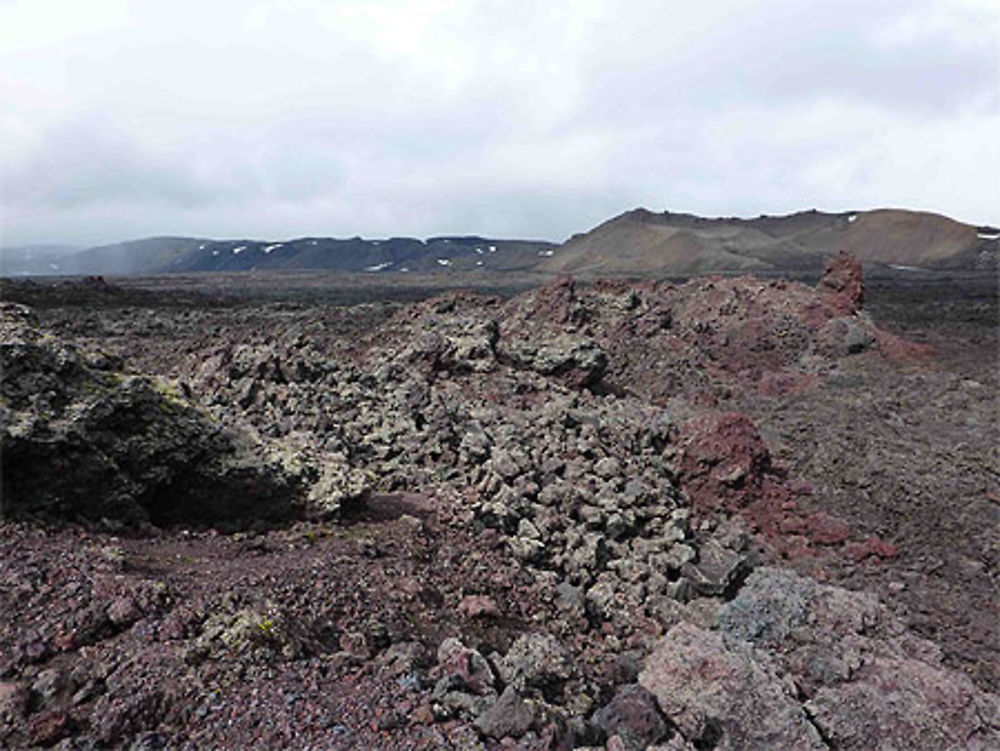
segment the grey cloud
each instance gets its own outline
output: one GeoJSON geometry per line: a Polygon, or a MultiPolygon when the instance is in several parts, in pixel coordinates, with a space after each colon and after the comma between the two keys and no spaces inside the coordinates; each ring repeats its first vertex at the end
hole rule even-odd
{"type": "Polygon", "coordinates": [[[875,3],[846,0],[836,3],[777,2],[751,5],[746,13],[690,37],[669,38],[657,47],[658,30],[669,27],[670,13],[657,14],[658,24],[636,22],[623,30],[641,50],[620,60],[616,54],[598,55],[588,66],[589,110],[621,122],[654,117],[688,109],[702,113],[735,106],[798,106],[830,98],[896,112],[912,111],[917,117],[948,117],[966,107],[975,106],[997,92],[999,57],[994,37],[970,26],[966,38],[931,29],[915,41],[883,42],[877,34],[925,3],[875,3]]]}
{"type": "Polygon", "coordinates": [[[81,118],[62,123],[46,133],[37,149],[14,167],[6,183],[6,199],[12,206],[25,205],[42,207],[57,211],[104,203],[127,204],[161,204],[189,208],[214,203],[225,197],[231,199],[237,194],[246,194],[249,181],[240,179],[234,174],[225,179],[218,172],[210,175],[199,174],[197,165],[181,160],[168,161],[138,143],[125,128],[100,118],[92,119],[81,118]]]}
{"type": "MultiPolygon", "coordinates": [[[[460,4],[447,14],[431,3],[293,1],[129,6],[93,0],[114,23],[92,22],[85,35],[47,40],[46,14],[36,11],[37,29],[24,28],[8,51],[0,31],[0,92],[16,104],[12,114],[0,119],[0,168],[4,172],[5,242],[97,242],[159,232],[223,236],[362,235],[470,232],[561,238],[635,205],[722,214],[894,205],[933,209],[968,220],[996,223],[1000,199],[994,175],[1000,170],[1000,84],[992,29],[1000,23],[1000,7],[973,0],[845,0],[840,3],[726,0],[694,5],[635,2],[460,4]]],[[[65,29],[83,6],[66,4],[65,29]]]]}
{"type": "Polygon", "coordinates": [[[965,107],[975,106],[983,95],[995,89],[996,70],[988,64],[990,56],[984,49],[959,46],[949,37],[929,38],[920,45],[882,47],[863,35],[844,35],[833,45],[817,34],[790,42],[765,65],[757,66],[751,57],[746,82],[748,91],[769,101],[794,100],[832,96],[893,110],[908,109],[923,117],[945,117],[965,107]]]}

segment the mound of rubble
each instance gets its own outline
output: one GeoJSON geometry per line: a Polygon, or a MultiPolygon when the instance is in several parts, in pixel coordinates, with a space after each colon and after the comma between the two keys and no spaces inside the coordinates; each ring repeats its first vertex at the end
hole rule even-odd
{"type": "MultiPolygon", "coordinates": [[[[420,492],[442,486],[461,495],[476,524],[500,530],[520,560],[590,590],[602,573],[630,582],[638,600],[648,599],[641,583],[653,576],[652,591],[672,593],[699,558],[689,523],[744,512],[752,531],[772,532],[775,544],[799,551],[849,542],[847,524],[832,518],[796,518],[795,491],[774,465],[753,424],[743,416],[713,409],[719,397],[736,389],[809,388],[843,357],[877,347],[881,334],[859,309],[863,299],[860,265],[844,255],[835,257],[818,288],[746,278],[698,280],[685,285],[605,283],[581,290],[568,278],[510,300],[459,292],[403,309],[351,357],[325,352],[319,341],[297,328],[275,341],[262,334],[194,353],[179,370],[192,389],[218,418],[248,427],[319,468],[311,494],[313,504],[332,510],[369,492],[420,492]]],[[[744,567],[735,561],[706,588],[723,591],[744,567]]]]}

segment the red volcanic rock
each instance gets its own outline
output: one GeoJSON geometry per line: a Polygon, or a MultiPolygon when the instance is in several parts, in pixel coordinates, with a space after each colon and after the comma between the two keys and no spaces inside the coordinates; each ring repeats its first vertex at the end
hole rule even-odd
{"type": "Polygon", "coordinates": [[[822,277],[817,285],[817,290],[827,295],[829,303],[843,316],[861,310],[864,300],[863,267],[861,261],[846,251],[838,251],[828,262],[822,277]]]}
{"type": "Polygon", "coordinates": [[[870,557],[884,559],[895,558],[898,554],[898,550],[895,545],[883,540],[876,536],[872,536],[862,543],[855,543],[849,546],[847,550],[848,554],[857,561],[860,561],[870,557]]]}
{"type": "Polygon", "coordinates": [[[463,598],[459,604],[458,609],[461,614],[467,618],[487,618],[499,616],[499,609],[494,599],[490,597],[482,595],[470,595],[463,598]]]}
{"type": "Polygon", "coordinates": [[[52,745],[72,732],[71,720],[68,713],[63,711],[53,710],[34,715],[28,725],[28,734],[30,745],[45,746],[52,745]]]}
{"type": "Polygon", "coordinates": [[[812,541],[819,545],[838,545],[847,541],[850,531],[849,525],[846,521],[825,512],[817,512],[806,517],[809,523],[807,530],[812,541]]]}
{"type": "Polygon", "coordinates": [[[821,381],[817,373],[810,373],[764,372],[761,376],[757,389],[758,393],[764,396],[772,396],[803,393],[810,391],[818,386],[821,381]]]}
{"type": "Polygon", "coordinates": [[[704,511],[734,511],[745,505],[753,492],[759,488],[762,478],[771,470],[771,456],[755,426],[745,414],[732,413],[709,414],[686,423],[681,429],[680,443],[682,448],[679,477],[695,508],[704,511]]]}
{"type": "Polygon", "coordinates": [[[934,350],[930,345],[908,340],[885,331],[879,330],[875,335],[879,352],[888,359],[899,362],[908,362],[925,360],[933,356],[934,350]]]}
{"type": "Polygon", "coordinates": [[[711,742],[702,747],[734,749],[792,748],[805,750],[826,748],[816,728],[811,725],[801,703],[796,699],[794,683],[782,678],[776,664],[764,655],[753,654],[746,650],[730,650],[719,633],[704,630],[688,623],[681,623],[670,630],[646,659],[638,683],[654,696],[661,710],[687,739],[705,739],[711,742]]]}
{"type": "Polygon", "coordinates": [[[438,652],[438,665],[432,675],[457,678],[468,691],[480,695],[492,692],[495,687],[495,680],[492,669],[486,660],[477,650],[467,647],[455,638],[447,638],[440,646],[438,652]]]}
{"type": "Polygon", "coordinates": [[[678,480],[691,501],[693,510],[702,515],[738,514],[748,521],[761,540],[781,558],[794,559],[816,555],[824,548],[841,549],[855,561],[869,557],[890,558],[897,554],[893,546],[876,538],[851,542],[851,527],[845,519],[823,511],[811,512],[799,504],[797,498],[811,495],[810,489],[801,483],[789,482],[780,468],[775,466],[769,451],[753,422],[744,413],[708,413],[690,421],[681,427],[679,442],[678,480]]]}
{"type": "Polygon", "coordinates": [[[0,682],[0,716],[6,715],[15,716],[19,716],[23,714],[28,705],[29,695],[26,687],[19,683],[13,682],[0,682]]]}

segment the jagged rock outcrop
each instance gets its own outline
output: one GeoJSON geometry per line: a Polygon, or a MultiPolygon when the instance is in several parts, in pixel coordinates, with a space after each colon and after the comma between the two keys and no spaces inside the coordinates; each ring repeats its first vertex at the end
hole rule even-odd
{"type": "Polygon", "coordinates": [[[822,276],[817,285],[817,289],[828,297],[831,304],[840,314],[845,315],[857,312],[864,306],[864,295],[863,267],[861,261],[845,251],[838,251],[827,262],[822,276]]]}
{"type": "Polygon", "coordinates": [[[113,368],[118,363],[97,353],[86,353],[39,330],[29,308],[6,303],[0,311],[0,398],[4,515],[37,514],[62,518],[108,519],[123,522],[185,523],[286,517],[293,509],[296,491],[292,477],[262,459],[258,448],[246,437],[221,427],[165,382],[150,377],[124,375],[113,368]]]}
{"type": "Polygon", "coordinates": [[[751,575],[737,597],[723,608],[719,618],[720,632],[728,648],[742,649],[749,643],[758,655],[765,652],[775,657],[784,674],[793,676],[807,714],[830,745],[847,750],[894,746],[927,750],[949,748],[985,749],[1000,746],[1000,698],[977,689],[967,676],[944,667],[939,647],[911,633],[874,595],[821,584],[786,570],[762,567],[751,575]]]}

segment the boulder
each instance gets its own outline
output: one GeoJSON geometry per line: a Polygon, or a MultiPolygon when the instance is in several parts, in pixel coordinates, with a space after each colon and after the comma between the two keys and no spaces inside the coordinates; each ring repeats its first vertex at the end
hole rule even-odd
{"type": "Polygon", "coordinates": [[[690,497],[697,511],[735,511],[746,505],[757,493],[765,477],[772,473],[771,455],[753,422],[745,414],[734,412],[722,413],[708,413],[690,420],[682,426],[679,440],[680,456],[678,477],[690,497]]]}
{"type": "Polygon", "coordinates": [[[476,650],[465,646],[458,638],[446,638],[439,647],[437,654],[438,665],[433,674],[446,681],[452,686],[466,692],[479,695],[494,694],[495,680],[492,668],[484,656],[476,650]]]}
{"type": "Polygon", "coordinates": [[[729,749],[761,750],[779,748],[822,749],[827,747],[795,696],[795,685],[780,676],[769,659],[750,650],[728,650],[720,634],[685,623],[673,626],[646,660],[638,682],[655,697],[661,710],[696,747],[713,748],[723,751],[729,749]]]}
{"type": "Polygon", "coordinates": [[[698,593],[707,596],[721,596],[737,584],[748,570],[749,564],[748,557],[725,548],[716,540],[710,539],[699,547],[697,562],[685,563],[682,569],[684,575],[692,584],[698,593]]]}
{"type": "Polygon", "coordinates": [[[635,683],[619,688],[612,700],[593,715],[591,722],[609,735],[618,735],[622,740],[624,747],[630,751],[641,751],[665,737],[669,727],[660,712],[655,699],[648,691],[635,683]]]}
{"type": "Polygon", "coordinates": [[[855,680],[837,685],[821,687],[806,707],[814,722],[833,747],[847,751],[860,751],[873,748],[902,748],[932,751],[936,749],[957,748],[986,750],[1000,747],[1000,703],[995,696],[985,695],[974,686],[967,676],[911,659],[876,659],[867,664],[855,680]]]}
{"type": "Polygon", "coordinates": [[[535,714],[531,704],[523,699],[513,687],[507,687],[494,704],[478,716],[474,722],[475,726],[484,736],[498,740],[505,737],[521,737],[529,730],[535,719],[535,714]]]}
{"type": "Polygon", "coordinates": [[[776,645],[783,642],[806,621],[815,596],[817,585],[813,581],[800,576],[787,569],[765,567],[752,574],[736,597],[724,606],[719,618],[720,630],[727,641],[740,640],[762,645],[776,645]]]}
{"type": "Polygon", "coordinates": [[[520,690],[527,688],[550,689],[564,682],[574,674],[574,667],[569,654],[556,638],[548,634],[540,633],[527,633],[518,638],[496,667],[505,683],[511,685],[520,690]]]}
{"type": "Polygon", "coordinates": [[[462,316],[429,314],[421,320],[422,327],[414,333],[413,343],[403,352],[403,359],[412,363],[423,365],[431,371],[447,371],[459,373],[492,371],[496,364],[496,347],[499,334],[498,325],[495,320],[476,316],[462,316]]]}
{"type": "Polygon", "coordinates": [[[821,326],[816,334],[817,346],[822,353],[831,357],[842,357],[858,354],[871,348],[876,342],[876,335],[874,327],[864,314],[832,318],[821,326]]]}
{"type": "Polygon", "coordinates": [[[579,388],[594,386],[601,380],[607,368],[608,361],[605,352],[591,339],[577,335],[559,334],[554,336],[525,339],[504,340],[501,344],[504,355],[516,367],[532,370],[543,375],[557,378],[571,386],[579,388]]]}
{"type": "Polygon", "coordinates": [[[903,624],[870,594],[822,584],[784,569],[766,567],[752,573],[737,596],[722,608],[718,621],[723,641],[738,652],[751,643],[758,655],[766,649],[808,698],[803,707],[829,744],[840,749],[894,748],[932,749],[951,748],[986,749],[1000,747],[1000,698],[977,689],[967,675],[943,667],[938,647],[908,632],[903,624]]]}

